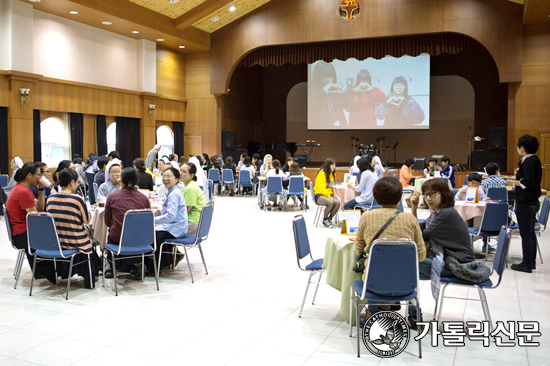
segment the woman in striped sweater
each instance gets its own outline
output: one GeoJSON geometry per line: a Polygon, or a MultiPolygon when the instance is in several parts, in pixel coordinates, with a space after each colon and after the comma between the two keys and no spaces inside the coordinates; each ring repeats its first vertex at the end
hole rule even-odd
{"type": "MultiPolygon", "coordinates": [[[[92,277],[92,288],[95,287],[95,278],[98,274],[100,260],[95,251],[93,251],[92,243],[83,225],[87,224],[91,221],[91,216],[88,210],[85,202],[81,196],[74,194],[79,185],[78,180],[78,173],[71,169],[64,169],[59,174],[59,184],[62,190],[48,199],[46,207],[46,211],[53,215],[62,249],[74,249],[79,251],[74,260],[75,263],[85,261],[73,267],[72,273],[84,277],[86,288],[90,288],[90,272],[92,277]],[[90,270],[86,261],[90,256],[90,270]]],[[[65,278],[68,276],[68,263],[58,263],[57,268],[58,274],[65,278]]]]}

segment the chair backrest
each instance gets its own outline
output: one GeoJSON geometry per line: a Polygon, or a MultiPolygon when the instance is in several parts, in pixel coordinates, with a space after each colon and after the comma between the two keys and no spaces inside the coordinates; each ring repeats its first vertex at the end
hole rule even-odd
{"type": "Polygon", "coordinates": [[[359,184],[361,180],[361,173],[353,173],[353,177],[354,175],[357,179],[357,184],[359,184]]]}
{"type": "Polygon", "coordinates": [[[464,179],[463,185],[468,185],[468,179],[469,175],[467,174],[464,179]]]}
{"type": "Polygon", "coordinates": [[[29,252],[33,252],[37,250],[57,251],[58,250],[62,253],[56,228],[54,218],[50,213],[44,212],[32,212],[27,214],[26,220],[27,224],[27,233],[29,252]]]}
{"type": "MultiPolygon", "coordinates": [[[[506,258],[507,258],[511,239],[512,229],[508,229],[505,225],[500,230],[496,251],[494,256],[493,265],[494,272],[498,274],[501,277],[504,270],[506,258]]],[[[500,283],[500,278],[498,282],[500,283]]]]}
{"type": "Polygon", "coordinates": [[[0,185],[3,187],[7,186],[9,179],[8,175],[7,174],[4,174],[0,175],[0,185]]]}
{"type": "Polygon", "coordinates": [[[208,237],[212,221],[213,215],[213,205],[214,204],[210,203],[203,206],[202,208],[197,231],[197,237],[204,240],[208,237]]]}
{"type": "Polygon", "coordinates": [[[508,221],[508,207],[507,202],[497,201],[490,201],[487,202],[480,226],[481,231],[492,232],[499,232],[503,225],[507,225],[508,221]]]}
{"type": "Polygon", "coordinates": [[[212,200],[213,194],[213,186],[214,182],[210,179],[206,180],[208,181],[208,188],[209,196],[209,200],[212,200]]]}
{"type": "Polygon", "coordinates": [[[122,246],[127,247],[140,247],[148,245],[152,245],[155,250],[156,248],[156,241],[154,215],[151,209],[144,209],[142,210],[130,210],[125,213],[119,247],[119,254],[122,246]]]}
{"type": "Polygon", "coordinates": [[[238,181],[240,185],[249,185],[251,184],[251,180],[250,171],[245,169],[241,169],[239,172],[238,181]]]}
{"type": "Polygon", "coordinates": [[[387,177],[388,176],[389,177],[393,177],[393,172],[392,171],[388,171],[387,177]]]}
{"type": "Polygon", "coordinates": [[[377,202],[375,198],[373,196],[372,201],[370,208],[371,206],[371,208],[373,207],[380,206],[377,202]]]}
{"type": "Polygon", "coordinates": [[[223,183],[227,183],[232,184],[234,183],[234,179],[233,172],[231,169],[223,169],[222,172],[222,179],[223,183]]]}
{"type": "Polygon", "coordinates": [[[549,213],[550,209],[550,199],[546,198],[544,198],[538,220],[540,224],[544,226],[545,230],[548,222],[549,213]]]}
{"type": "Polygon", "coordinates": [[[96,199],[97,201],[98,197],[98,184],[94,182],[93,185],[94,196],[96,199]]]}
{"type": "Polygon", "coordinates": [[[366,291],[385,296],[402,296],[413,293],[418,284],[418,256],[416,243],[410,239],[376,239],[370,247],[365,280],[361,297],[363,299],[366,291]]]}
{"type": "Polygon", "coordinates": [[[283,192],[282,181],[282,177],[272,176],[268,178],[267,183],[267,187],[266,192],[269,194],[280,194],[283,192]]]}
{"type": "Polygon", "coordinates": [[[291,176],[290,179],[289,186],[288,188],[289,194],[296,195],[301,195],[305,194],[304,183],[304,178],[301,176],[291,176]]]}
{"type": "Polygon", "coordinates": [[[454,196],[458,193],[459,189],[453,189],[451,190],[453,195],[454,196]]]}
{"type": "Polygon", "coordinates": [[[218,169],[213,169],[215,168],[208,170],[208,179],[212,180],[214,183],[218,183],[220,180],[220,174],[218,169]]]}
{"type": "Polygon", "coordinates": [[[311,254],[309,240],[307,232],[306,224],[303,215],[296,215],[293,220],[293,229],[295,245],[296,253],[297,257],[298,265],[301,269],[300,260],[309,255],[311,258],[311,254]]]}
{"type": "Polygon", "coordinates": [[[316,203],[315,196],[314,192],[313,185],[312,181],[310,181],[309,185],[311,197],[311,199],[313,203],[316,203]]]}
{"type": "MultiPolygon", "coordinates": [[[[403,203],[401,199],[399,202],[398,209],[400,212],[404,212],[403,203]]],[[[374,201],[374,198],[373,199],[374,201]]]]}
{"type": "MultiPolygon", "coordinates": [[[[4,205],[3,203],[2,207],[5,220],[6,227],[8,235],[9,240],[13,247],[12,234],[11,225],[9,221],[9,217],[7,211],[5,203],[4,205]]],[[[15,249],[15,246],[14,247],[15,249]]]]}
{"type": "Polygon", "coordinates": [[[489,197],[491,201],[504,201],[508,202],[508,196],[507,189],[503,187],[492,187],[488,189],[488,192],[486,192],[487,197],[489,197]]]}

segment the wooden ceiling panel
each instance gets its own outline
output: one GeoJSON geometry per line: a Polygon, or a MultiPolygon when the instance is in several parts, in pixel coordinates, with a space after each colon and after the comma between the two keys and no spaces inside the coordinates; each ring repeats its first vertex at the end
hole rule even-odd
{"type": "Polygon", "coordinates": [[[234,2],[211,13],[195,23],[192,26],[209,33],[216,31],[248,13],[269,2],[271,0],[235,0],[234,2]],[[235,6],[236,10],[232,12],[228,10],[231,5],[235,6]],[[216,22],[211,20],[216,17],[220,17],[216,22]]]}
{"type": "Polygon", "coordinates": [[[173,5],[169,0],[126,0],[128,1],[156,12],[174,19],[180,16],[206,1],[207,0],[181,0],[173,5]]]}
{"type": "Polygon", "coordinates": [[[550,24],[550,0],[525,0],[524,9],[523,25],[542,24],[550,24]]]}

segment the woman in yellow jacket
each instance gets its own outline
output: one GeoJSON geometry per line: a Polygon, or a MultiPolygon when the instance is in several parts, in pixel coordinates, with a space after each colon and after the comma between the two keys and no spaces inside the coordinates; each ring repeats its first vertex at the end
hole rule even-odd
{"type": "Polygon", "coordinates": [[[316,204],[326,206],[324,213],[323,225],[327,227],[333,227],[332,218],[336,215],[340,207],[340,201],[333,196],[333,188],[335,180],[335,171],[336,165],[334,159],[328,158],[323,165],[317,174],[315,181],[314,192],[316,204]]]}

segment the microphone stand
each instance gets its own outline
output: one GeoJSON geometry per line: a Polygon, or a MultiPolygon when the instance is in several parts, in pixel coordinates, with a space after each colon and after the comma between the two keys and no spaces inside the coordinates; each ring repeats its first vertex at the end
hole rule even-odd
{"type": "Polygon", "coordinates": [[[473,132],[470,126],[469,129],[469,150],[468,167],[470,171],[472,168],[472,159],[473,141],[473,132]]]}

